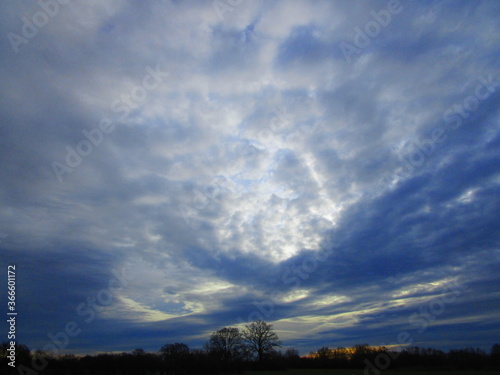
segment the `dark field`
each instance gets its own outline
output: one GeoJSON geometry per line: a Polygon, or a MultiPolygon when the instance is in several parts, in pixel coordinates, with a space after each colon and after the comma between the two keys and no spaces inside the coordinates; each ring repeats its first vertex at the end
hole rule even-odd
{"type": "MultiPolygon", "coordinates": [[[[363,369],[328,369],[322,370],[294,369],[296,370],[278,371],[255,371],[245,372],[244,375],[363,375],[365,374],[363,369]]],[[[498,375],[500,372],[493,370],[480,370],[458,371],[453,370],[447,371],[429,371],[425,370],[421,371],[391,370],[380,371],[380,375],[498,375]]],[[[375,375],[370,370],[369,375],[375,375]]]]}

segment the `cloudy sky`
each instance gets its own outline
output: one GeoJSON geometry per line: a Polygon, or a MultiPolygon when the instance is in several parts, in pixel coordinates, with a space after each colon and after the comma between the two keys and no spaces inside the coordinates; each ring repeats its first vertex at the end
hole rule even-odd
{"type": "MultiPolygon", "coordinates": [[[[129,351],[139,347],[155,352],[165,343],[182,342],[200,348],[214,330],[262,318],[272,323],[286,347],[295,347],[303,354],[323,346],[378,345],[395,343],[401,332],[408,332],[412,344],[446,349],[471,346],[489,349],[500,337],[499,245],[500,85],[500,3],[495,1],[148,1],[122,0],[57,1],[43,8],[36,2],[2,2],[0,16],[1,79],[0,130],[0,261],[5,277],[8,263],[17,266],[17,341],[40,350],[54,339],[67,352],[129,351]],[[78,326],[66,343],[61,333],[71,321],[78,326]]],[[[7,306],[6,286],[1,288],[2,305],[7,306]]]]}

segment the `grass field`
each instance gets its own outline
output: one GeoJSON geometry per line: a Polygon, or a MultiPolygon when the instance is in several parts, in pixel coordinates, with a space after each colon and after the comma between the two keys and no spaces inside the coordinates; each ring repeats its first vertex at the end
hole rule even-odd
{"type": "MultiPolygon", "coordinates": [[[[245,372],[244,375],[364,375],[364,369],[339,369],[321,370],[295,369],[297,370],[277,371],[255,371],[245,372]]],[[[380,372],[380,375],[498,375],[498,371],[481,371],[483,370],[476,371],[472,370],[468,371],[416,371],[394,370],[386,370],[380,372]]],[[[371,370],[368,375],[375,375],[371,370]]]]}

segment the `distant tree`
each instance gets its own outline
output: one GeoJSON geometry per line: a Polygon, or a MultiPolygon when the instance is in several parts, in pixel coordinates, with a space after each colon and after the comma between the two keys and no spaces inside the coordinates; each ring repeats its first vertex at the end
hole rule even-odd
{"type": "Polygon", "coordinates": [[[132,350],[132,355],[137,356],[144,356],[146,354],[144,350],[145,349],[139,348],[132,350]]]}
{"type": "Polygon", "coordinates": [[[274,347],[281,347],[281,343],[277,335],[273,330],[273,326],[261,320],[259,320],[247,325],[243,331],[243,337],[249,349],[257,354],[259,362],[262,362],[265,355],[274,352],[274,347]]]}
{"type": "Polygon", "coordinates": [[[243,338],[238,328],[230,327],[224,327],[211,335],[208,345],[208,349],[211,354],[215,354],[219,356],[219,358],[225,361],[238,358],[240,357],[244,348],[243,338]]]}
{"type": "Polygon", "coordinates": [[[167,344],[161,347],[160,349],[160,353],[164,358],[173,359],[178,359],[184,357],[186,357],[189,353],[190,352],[189,348],[186,344],[182,343],[175,343],[173,344],[167,344]]]}
{"type": "Polygon", "coordinates": [[[352,352],[350,360],[350,364],[354,367],[360,368],[365,366],[365,360],[373,361],[374,353],[374,348],[367,344],[357,344],[352,347],[352,352]]]}
{"type": "Polygon", "coordinates": [[[480,369],[485,362],[486,354],[482,349],[469,347],[457,350],[450,350],[447,356],[453,364],[457,369],[480,369]]]}
{"type": "Polygon", "coordinates": [[[349,355],[348,350],[344,347],[338,347],[333,350],[333,358],[338,361],[346,361],[349,359],[349,355]]]}
{"type": "Polygon", "coordinates": [[[500,344],[494,344],[491,349],[491,359],[492,365],[496,367],[500,367],[500,344]]]}
{"type": "Polygon", "coordinates": [[[285,362],[286,360],[287,367],[295,367],[300,363],[300,359],[301,359],[298,351],[294,348],[290,348],[285,351],[284,356],[285,362]]]}
{"type": "Polygon", "coordinates": [[[358,345],[354,345],[353,349],[354,355],[362,357],[372,353],[373,352],[373,348],[370,345],[366,344],[356,344],[358,345]]]}
{"type": "Polygon", "coordinates": [[[290,348],[286,350],[284,355],[286,359],[290,359],[291,360],[300,358],[299,352],[294,348],[290,348]]]}
{"type": "Polygon", "coordinates": [[[321,360],[329,360],[333,358],[333,350],[328,347],[322,347],[316,352],[314,356],[321,360]]]}
{"type": "Polygon", "coordinates": [[[132,371],[133,369],[133,375],[138,375],[145,374],[147,368],[150,364],[148,360],[149,359],[147,353],[142,348],[138,348],[133,350],[130,356],[130,364],[129,366],[132,371]]]}
{"type": "Polygon", "coordinates": [[[167,373],[172,372],[175,374],[179,372],[181,369],[185,369],[187,367],[189,360],[190,351],[189,347],[185,344],[181,343],[176,343],[172,344],[166,344],[160,348],[160,353],[162,357],[164,364],[167,373]]]}

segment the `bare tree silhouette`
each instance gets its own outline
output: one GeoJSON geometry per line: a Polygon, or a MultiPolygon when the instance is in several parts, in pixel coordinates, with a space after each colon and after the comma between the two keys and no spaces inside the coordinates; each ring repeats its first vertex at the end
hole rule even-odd
{"type": "Polygon", "coordinates": [[[208,348],[210,352],[219,356],[223,361],[227,361],[241,357],[243,353],[244,347],[243,338],[238,328],[230,327],[225,327],[219,330],[218,330],[212,334],[208,343],[208,348]]]}
{"type": "Polygon", "coordinates": [[[273,330],[273,326],[261,320],[259,320],[245,326],[243,333],[244,339],[250,350],[257,354],[259,362],[262,362],[265,355],[273,352],[275,347],[281,347],[281,342],[276,334],[273,330]]]}

